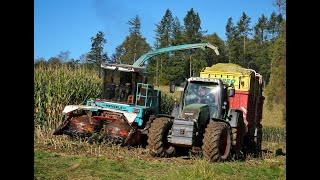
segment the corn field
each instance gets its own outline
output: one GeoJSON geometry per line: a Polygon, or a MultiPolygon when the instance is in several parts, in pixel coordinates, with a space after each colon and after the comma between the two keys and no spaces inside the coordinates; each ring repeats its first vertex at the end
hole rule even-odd
{"type": "Polygon", "coordinates": [[[263,127],[263,141],[272,142],[285,142],[286,140],[286,128],[276,127],[263,127]]]}
{"type": "Polygon", "coordinates": [[[102,80],[97,76],[95,71],[82,68],[73,69],[66,66],[56,67],[45,67],[34,67],[34,123],[35,127],[53,128],[60,124],[62,120],[62,111],[65,105],[72,104],[85,104],[85,101],[90,98],[96,98],[101,97],[102,93],[102,80]]]}

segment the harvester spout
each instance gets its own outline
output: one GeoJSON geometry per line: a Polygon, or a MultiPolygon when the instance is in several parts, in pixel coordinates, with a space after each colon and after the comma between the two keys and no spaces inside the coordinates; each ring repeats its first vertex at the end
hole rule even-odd
{"type": "Polygon", "coordinates": [[[212,49],[213,49],[217,56],[218,55],[219,55],[218,47],[213,46],[213,45],[208,43],[207,47],[211,48],[212,49]]]}
{"type": "Polygon", "coordinates": [[[146,61],[152,57],[157,55],[163,53],[180,50],[184,50],[193,49],[199,48],[204,49],[208,47],[211,49],[213,49],[215,51],[216,55],[219,55],[219,52],[217,47],[209,43],[199,43],[197,44],[187,44],[175,46],[168,47],[155,50],[142,55],[132,66],[135,67],[140,67],[146,61]]]}

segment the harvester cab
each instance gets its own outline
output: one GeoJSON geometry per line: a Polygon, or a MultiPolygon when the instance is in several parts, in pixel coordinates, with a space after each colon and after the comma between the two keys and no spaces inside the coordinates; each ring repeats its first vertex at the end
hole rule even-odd
{"type": "Polygon", "coordinates": [[[151,114],[159,114],[159,105],[160,91],[159,86],[154,85],[149,79],[149,75],[144,72],[144,68],[140,67],[134,67],[130,65],[120,64],[105,64],[101,66],[103,70],[104,74],[103,79],[103,98],[96,100],[87,100],[87,106],[96,106],[129,112],[131,113],[135,113],[136,115],[134,119],[128,118],[130,124],[133,122],[137,123],[139,127],[143,126],[143,119],[151,114]]]}

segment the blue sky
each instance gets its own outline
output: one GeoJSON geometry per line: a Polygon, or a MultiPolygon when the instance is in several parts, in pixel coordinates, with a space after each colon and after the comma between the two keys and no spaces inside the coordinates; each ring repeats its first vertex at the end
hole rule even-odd
{"type": "Polygon", "coordinates": [[[232,17],[235,25],[244,11],[251,19],[252,25],[256,23],[259,17],[263,14],[269,18],[273,10],[278,13],[277,8],[273,6],[274,0],[190,0],[112,0],[34,0],[34,58],[38,58],[42,57],[47,60],[51,57],[57,56],[62,51],[70,51],[70,58],[78,59],[81,55],[90,51],[91,43],[90,38],[96,35],[98,31],[104,32],[107,42],[104,47],[104,51],[110,56],[114,53],[116,46],[120,45],[129,34],[129,25],[126,23],[137,15],[141,17],[141,32],[151,46],[154,46],[155,36],[155,24],[159,23],[164,15],[167,8],[169,8],[173,16],[177,16],[183,26],[183,19],[191,8],[200,15],[202,30],[207,30],[208,34],[216,33],[225,41],[225,28],[228,18],[232,17]]]}

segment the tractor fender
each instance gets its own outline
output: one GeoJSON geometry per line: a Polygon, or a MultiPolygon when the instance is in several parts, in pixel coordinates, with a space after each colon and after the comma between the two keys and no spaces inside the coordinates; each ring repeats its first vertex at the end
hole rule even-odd
{"type": "Polygon", "coordinates": [[[228,115],[228,120],[230,121],[228,121],[231,127],[237,127],[239,119],[239,117],[243,116],[242,113],[242,111],[237,109],[230,109],[228,115]]]}
{"type": "Polygon", "coordinates": [[[217,118],[212,118],[210,121],[222,122],[226,124],[227,124],[231,131],[232,126],[231,126],[230,122],[223,119],[217,118]]]}

